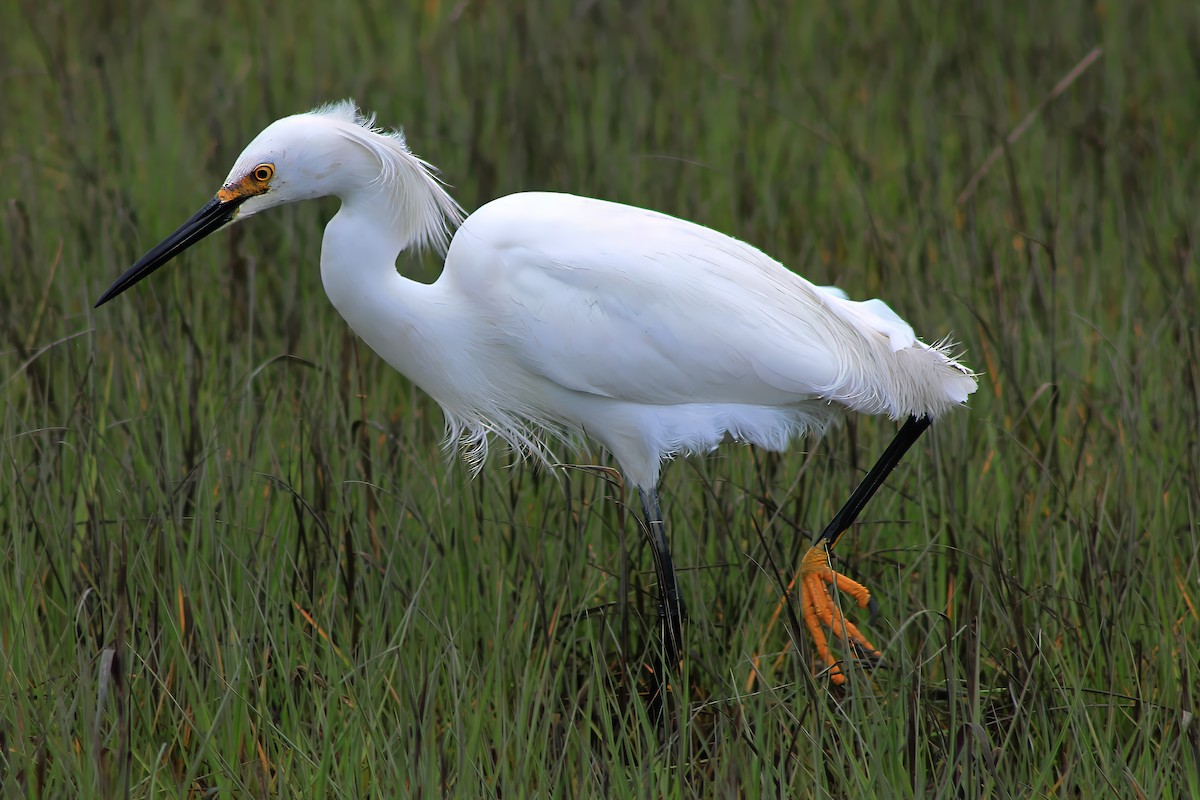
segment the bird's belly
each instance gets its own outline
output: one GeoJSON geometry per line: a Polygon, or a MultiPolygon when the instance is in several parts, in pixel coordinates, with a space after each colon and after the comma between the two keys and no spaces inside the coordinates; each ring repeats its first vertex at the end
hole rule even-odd
{"type": "Polygon", "coordinates": [[[803,401],[788,405],[772,406],[726,403],[684,403],[665,405],[631,403],[588,395],[576,395],[561,404],[556,411],[568,425],[578,429],[610,450],[628,479],[637,486],[647,488],[657,483],[661,462],[676,456],[708,453],[727,441],[739,441],[775,451],[784,450],[793,439],[809,431],[822,432],[837,416],[839,407],[819,400],[803,401]]]}

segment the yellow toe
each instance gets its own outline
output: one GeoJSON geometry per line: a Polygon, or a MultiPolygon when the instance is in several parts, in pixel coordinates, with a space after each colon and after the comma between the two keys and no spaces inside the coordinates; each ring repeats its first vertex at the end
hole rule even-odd
{"type": "Polygon", "coordinates": [[[827,550],[822,543],[811,548],[803,559],[801,569],[801,600],[803,617],[815,644],[817,654],[829,668],[830,679],[839,686],[845,682],[845,677],[832,655],[823,628],[827,628],[838,638],[864,649],[877,656],[882,655],[854,624],[845,619],[830,593],[829,586],[836,586],[838,591],[853,598],[860,607],[865,607],[870,599],[870,593],[864,586],[832,570],[827,550]]]}

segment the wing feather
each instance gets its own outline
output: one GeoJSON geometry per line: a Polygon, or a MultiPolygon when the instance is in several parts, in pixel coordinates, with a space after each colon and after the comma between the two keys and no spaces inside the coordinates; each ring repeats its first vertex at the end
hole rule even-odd
{"type": "Polygon", "coordinates": [[[522,369],[566,390],[641,404],[672,405],[700,402],[782,407],[824,399],[873,413],[908,414],[937,394],[923,393],[915,400],[892,397],[885,361],[903,350],[928,354],[901,366],[927,368],[930,381],[959,379],[960,389],[941,393],[944,405],[961,401],[970,373],[945,354],[918,341],[911,327],[881,300],[852,301],[834,287],[817,287],[751,246],[701,226],[648,210],[568,195],[526,193],[496,200],[470,216],[454,240],[446,265],[446,278],[456,282],[522,369]]]}

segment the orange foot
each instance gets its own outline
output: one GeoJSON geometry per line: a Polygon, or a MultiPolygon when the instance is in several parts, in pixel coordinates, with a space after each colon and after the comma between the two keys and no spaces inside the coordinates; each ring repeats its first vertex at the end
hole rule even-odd
{"type": "Polygon", "coordinates": [[[865,638],[855,625],[846,620],[832,598],[829,587],[836,584],[838,591],[852,597],[860,607],[866,607],[870,599],[870,592],[860,584],[832,570],[829,561],[828,550],[824,544],[817,544],[803,558],[800,572],[801,586],[801,598],[803,617],[814,641],[818,655],[828,664],[830,679],[836,684],[844,684],[846,679],[832,655],[822,626],[830,629],[835,636],[878,657],[882,654],[865,638]]]}

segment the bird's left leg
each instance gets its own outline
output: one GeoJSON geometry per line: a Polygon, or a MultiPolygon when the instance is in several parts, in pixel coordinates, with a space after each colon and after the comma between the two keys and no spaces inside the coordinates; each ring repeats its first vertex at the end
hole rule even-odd
{"type": "Polygon", "coordinates": [[[662,622],[664,652],[669,670],[677,668],[680,662],[683,647],[682,638],[682,621],[686,615],[683,602],[679,592],[676,574],[656,491],[652,489],[639,489],[645,516],[645,533],[652,549],[659,586],[659,609],[662,622]]]}
{"type": "Polygon", "coordinates": [[[932,422],[928,417],[910,417],[881,457],[819,536],[803,559],[800,573],[802,613],[819,655],[828,666],[831,680],[839,685],[845,683],[845,676],[831,654],[823,627],[829,628],[836,636],[876,656],[881,654],[853,624],[845,619],[830,593],[831,586],[853,598],[860,607],[866,607],[870,601],[870,592],[860,584],[833,571],[830,565],[829,553],[902,457],[932,422]]]}

